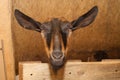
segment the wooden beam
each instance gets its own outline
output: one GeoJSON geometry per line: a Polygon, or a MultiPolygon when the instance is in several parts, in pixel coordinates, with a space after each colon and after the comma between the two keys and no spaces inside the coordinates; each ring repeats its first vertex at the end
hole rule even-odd
{"type": "Polygon", "coordinates": [[[115,62],[115,61],[113,62],[75,62],[77,63],[71,62],[67,62],[66,65],[57,72],[53,71],[53,70],[49,64],[45,63],[37,62],[38,63],[34,62],[23,62],[19,64],[20,80],[120,80],[120,61],[115,62]]]}
{"type": "Polygon", "coordinates": [[[0,38],[0,50],[2,50],[2,42],[0,38]]]}
{"type": "Polygon", "coordinates": [[[2,55],[2,50],[0,50],[0,80],[6,80],[5,69],[4,62],[3,53],[2,55]]]}
{"type": "Polygon", "coordinates": [[[0,80],[6,80],[6,73],[5,75],[6,72],[5,71],[4,60],[2,48],[2,43],[0,39],[0,80]]]}
{"type": "Polygon", "coordinates": [[[5,64],[5,68],[6,72],[7,80],[15,80],[15,75],[14,60],[14,53],[13,55],[14,52],[13,45],[12,41],[13,43],[12,36],[12,32],[11,28],[12,24],[12,6],[13,8],[12,4],[12,0],[0,0],[0,39],[4,40],[3,41],[3,53],[5,64]]]}

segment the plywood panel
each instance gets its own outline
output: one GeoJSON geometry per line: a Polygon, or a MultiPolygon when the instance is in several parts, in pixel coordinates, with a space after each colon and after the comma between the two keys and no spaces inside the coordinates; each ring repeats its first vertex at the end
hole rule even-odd
{"type": "Polygon", "coordinates": [[[25,63],[20,63],[20,68],[19,68],[21,73],[20,74],[20,80],[120,80],[120,61],[116,61],[118,62],[94,62],[88,63],[90,62],[86,63],[88,62],[84,63],[85,62],[79,62],[73,63],[75,62],[69,62],[61,69],[56,73],[54,73],[48,64],[42,63],[36,63],[35,62],[29,63],[31,62],[25,63]]]}

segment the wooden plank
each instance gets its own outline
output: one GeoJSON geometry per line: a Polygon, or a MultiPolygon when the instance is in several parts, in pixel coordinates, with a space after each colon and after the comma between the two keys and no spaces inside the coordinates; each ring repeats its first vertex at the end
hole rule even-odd
{"type": "Polygon", "coordinates": [[[5,70],[4,61],[2,50],[0,50],[0,80],[6,80],[5,70]]]}
{"type": "Polygon", "coordinates": [[[2,50],[2,42],[0,38],[0,50],[2,50]]]}
{"type": "Polygon", "coordinates": [[[4,49],[3,54],[5,63],[5,67],[7,80],[15,80],[15,76],[14,73],[15,75],[14,70],[14,57],[13,53],[14,53],[13,49],[12,38],[12,33],[11,29],[12,23],[12,15],[11,17],[12,11],[12,0],[0,0],[0,39],[4,40],[3,41],[3,47],[4,45],[3,49],[4,47],[3,51],[4,49]]]}
{"type": "Polygon", "coordinates": [[[54,72],[51,68],[49,64],[45,63],[39,63],[34,62],[30,63],[31,62],[27,63],[26,62],[24,63],[20,63],[19,67],[20,75],[20,80],[120,80],[120,62],[81,62],[77,63],[67,62],[65,66],[56,73],[54,73],[54,72]]]}
{"type": "Polygon", "coordinates": [[[70,62],[73,63],[73,62],[76,63],[83,62],[80,60],[68,60],[69,64],[70,62]]]}
{"type": "MultiPolygon", "coordinates": [[[[38,63],[38,64],[41,63],[41,61],[36,61],[35,63],[34,61],[25,61],[25,62],[21,62],[19,63],[19,76],[21,76],[21,77],[19,77],[20,80],[23,80],[23,71],[22,71],[23,70],[23,65],[22,64],[24,64],[24,63],[31,63],[31,64],[35,64],[38,63]]],[[[17,77],[18,78],[18,77],[17,77]]]]}
{"type": "Polygon", "coordinates": [[[5,72],[4,59],[2,49],[2,43],[0,39],[0,80],[6,80],[6,74],[5,73],[7,72],[5,72]]]}

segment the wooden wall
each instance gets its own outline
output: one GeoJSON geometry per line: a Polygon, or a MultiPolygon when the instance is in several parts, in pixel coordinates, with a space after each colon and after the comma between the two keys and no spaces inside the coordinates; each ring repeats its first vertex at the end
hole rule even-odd
{"type": "Polygon", "coordinates": [[[64,67],[65,68],[61,68],[59,71],[58,70],[56,75],[55,73],[48,64],[39,62],[23,62],[19,64],[19,69],[20,73],[19,76],[19,80],[120,80],[120,76],[119,78],[120,72],[119,73],[120,67],[120,60],[115,60],[115,61],[113,60],[112,62],[112,59],[110,63],[110,61],[94,62],[88,62],[72,61],[68,61],[64,67]]]}
{"type": "MultiPolygon", "coordinates": [[[[114,55],[114,58],[120,58],[120,53],[117,52],[120,51],[120,8],[119,3],[120,5],[120,0],[61,0],[63,1],[59,0],[13,0],[13,14],[15,9],[19,9],[20,10],[26,14],[30,16],[38,21],[43,22],[49,20],[47,19],[56,18],[61,18],[63,17],[69,21],[71,21],[77,18],[86,12],[94,6],[97,5],[99,9],[98,15],[95,21],[88,27],[80,29],[76,31],[71,35],[68,52],[69,54],[68,58],[75,59],[81,59],[85,60],[87,57],[91,56],[91,52],[98,50],[104,50],[108,52],[110,53],[108,54],[117,53],[114,55]],[[90,51],[90,55],[89,53],[90,51]]],[[[15,17],[13,17],[12,24],[13,40],[14,44],[15,56],[16,67],[18,62],[18,61],[35,60],[41,60],[45,62],[48,60],[46,58],[44,44],[41,36],[40,33],[34,31],[30,31],[22,28],[20,26],[15,19],[15,17]]]]}

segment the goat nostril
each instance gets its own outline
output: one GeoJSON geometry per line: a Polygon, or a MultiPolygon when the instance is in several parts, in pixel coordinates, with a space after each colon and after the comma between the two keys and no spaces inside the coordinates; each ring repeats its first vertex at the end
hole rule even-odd
{"type": "Polygon", "coordinates": [[[59,65],[59,67],[63,65],[64,65],[65,59],[65,57],[63,53],[58,55],[59,54],[55,55],[55,53],[53,53],[52,55],[51,53],[50,62],[51,63],[53,67],[58,67],[59,65]]]}
{"type": "Polygon", "coordinates": [[[62,54],[56,53],[55,52],[52,56],[55,58],[57,58],[57,59],[62,57],[62,54]]]}
{"type": "Polygon", "coordinates": [[[56,59],[60,59],[64,57],[64,54],[60,51],[53,51],[51,55],[52,58],[56,59]]]}

